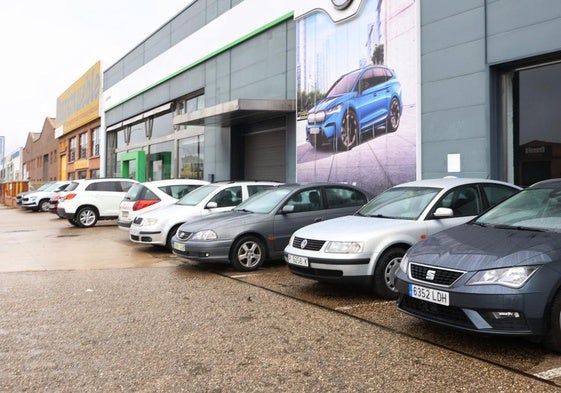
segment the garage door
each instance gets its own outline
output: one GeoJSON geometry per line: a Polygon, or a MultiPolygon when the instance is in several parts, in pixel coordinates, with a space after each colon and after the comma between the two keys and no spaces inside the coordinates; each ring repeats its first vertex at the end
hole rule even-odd
{"type": "Polygon", "coordinates": [[[286,149],[285,147],[286,141],[285,137],[286,133],[286,129],[276,129],[278,130],[264,131],[245,135],[245,144],[244,148],[245,156],[244,168],[245,172],[245,179],[252,180],[270,180],[284,182],[286,179],[286,149]]]}

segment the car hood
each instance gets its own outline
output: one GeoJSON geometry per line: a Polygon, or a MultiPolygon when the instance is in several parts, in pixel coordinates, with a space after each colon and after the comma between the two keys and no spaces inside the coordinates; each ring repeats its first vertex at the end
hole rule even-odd
{"type": "Polygon", "coordinates": [[[350,215],[331,219],[308,225],[296,231],[294,236],[319,240],[331,240],[354,241],[365,240],[371,238],[378,233],[391,232],[417,227],[418,222],[411,220],[391,219],[350,215]]]}
{"type": "Polygon", "coordinates": [[[561,233],[551,232],[541,232],[511,229],[500,229],[469,224],[465,224],[448,229],[434,235],[412,247],[409,254],[410,261],[435,266],[461,270],[472,271],[514,266],[542,264],[561,259],[561,233]]]}
{"type": "Polygon", "coordinates": [[[217,232],[223,232],[233,228],[240,228],[240,230],[247,228],[251,224],[262,221],[271,215],[265,214],[235,211],[229,211],[227,212],[221,212],[195,219],[188,222],[182,225],[179,230],[187,232],[196,232],[202,230],[213,230],[217,232]]]}
{"type": "Polygon", "coordinates": [[[307,112],[313,113],[314,112],[326,110],[332,108],[337,105],[348,100],[350,98],[354,96],[354,92],[347,93],[337,96],[325,98],[316,103],[316,105],[307,112]]]}
{"type": "Polygon", "coordinates": [[[192,206],[178,205],[174,203],[173,204],[159,207],[147,213],[139,215],[144,218],[156,218],[159,220],[161,220],[173,218],[182,219],[201,215],[201,208],[198,206],[192,206]]]}

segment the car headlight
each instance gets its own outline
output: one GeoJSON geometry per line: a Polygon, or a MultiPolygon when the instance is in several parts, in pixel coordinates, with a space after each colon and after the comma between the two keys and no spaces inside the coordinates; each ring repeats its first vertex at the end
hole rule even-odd
{"type": "Polygon", "coordinates": [[[190,240],[215,240],[218,238],[216,233],[214,231],[210,230],[204,230],[206,231],[201,231],[197,232],[192,236],[190,240]]]}
{"type": "Polygon", "coordinates": [[[327,243],[326,247],[325,252],[332,253],[357,253],[361,252],[363,248],[363,244],[360,242],[348,242],[332,241],[327,243]]]}
{"type": "Polygon", "coordinates": [[[468,281],[466,285],[493,285],[491,284],[501,285],[513,288],[521,288],[528,280],[539,268],[539,266],[522,266],[520,267],[513,267],[487,270],[478,272],[468,281]]]}
{"type": "Polygon", "coordinates": [[[326,115],[330,115],[334,113],[337,113],[341,111],[342,105],[340,104],[334,107],[327,110],[325,112],[326,115]]]}
{"type": "Polygon", "coordinates": [[[409,262],[408,253],[406,253],[402,258],[400,262],[400,269],[403,273],[408,274],[408,266],[409,262]]]}
{"type": "Polygon", "coordinates": [[[157,218],[144,218],[142,221],[141,225],[144,226],[152,226],[157,224],[158,220],[157,218]]]}

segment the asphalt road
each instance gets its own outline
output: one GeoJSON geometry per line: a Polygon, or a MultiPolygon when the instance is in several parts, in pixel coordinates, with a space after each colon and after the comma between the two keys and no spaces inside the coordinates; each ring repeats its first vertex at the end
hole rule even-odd
{"type": "Polygon", "coordinates": [[[178,258],[162,250],[132,244],[114,222],[103,223],[95,228],[78,229],[49,213],[35,213],[0,207],[0,392],[382,392],[440,391],[453,392],[537,392],[558,391],[561,356],[547,352],[538,345],[518,339],[489,339],[435,327],[397,312],[394,303],[379,300],[362,290],[318,284],[290,274],[281,262],[273,262],[257,272],[241,274],[224,265],[180,264],[178,258]]]}

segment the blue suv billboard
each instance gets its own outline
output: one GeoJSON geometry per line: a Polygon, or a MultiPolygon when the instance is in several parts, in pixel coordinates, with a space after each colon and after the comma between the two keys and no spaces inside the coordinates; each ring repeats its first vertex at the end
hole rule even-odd
{"type": "Polygon", "coordinates": [[[370,132],[374,135],[376,129],[382,128],[387,132],[396,131],[399,125],[402,107],[401,98],[401,85],[394,72],[385,66],[378,65],[361,68],[348,73],[342,76],[333,84],[324,97],[313,107],[308,110],[306,132],[306,138],[312,146],[319,147],[325,143],[329,143],[335,150],[352,148],[361,141],[361,134],[370,132]]]}

